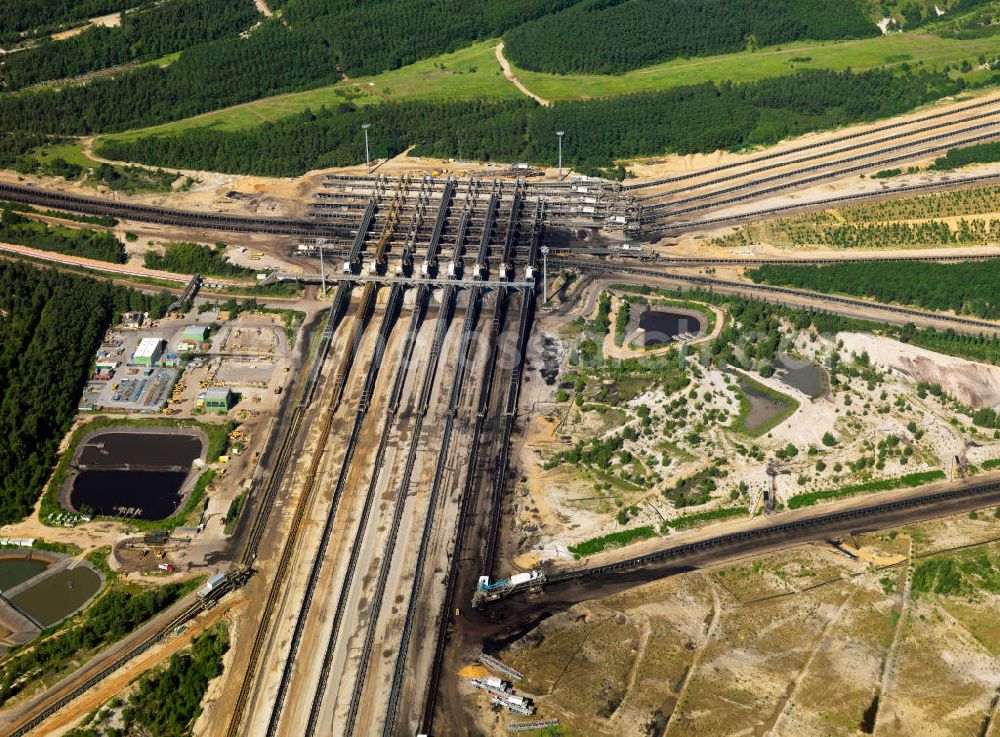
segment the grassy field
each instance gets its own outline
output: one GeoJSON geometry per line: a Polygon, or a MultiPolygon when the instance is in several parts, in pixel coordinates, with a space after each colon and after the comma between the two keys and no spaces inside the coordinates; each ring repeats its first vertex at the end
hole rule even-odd
{"type": "MultiPolygon", "coordinates": [[[[687,60],[677,60],[619,75],[558,75],[515,70],[518,76],[532,92],[554,101],[659,90],[675,86],[725,80],[744,82],[787,74],[800,69],[819,68],[842,70],[920,62],[931,68],[968,60],[974,69],[963,75],[971,83],[992,72],[976,69],[978,56],[1000,57],[1000,36],[969,40],[942,39],[928,34],[908,33],[876,38],[837,42],[801,42],[749,52],[687,60]]],[[[250,128],[312,109],[349,102],[361,106],[385,101],[426,100],[509,99],[522,95],[504,76],[494,53],[495,40],[487,40],[466,48],[374,76],[349,79],[330,86],[266,98],[174,122],[102,137],[111,140],[130,140],[151,134],[172,134],[195,128],[234,130],[250,128]]]]}
{"type": "Polygon", "coordinates": [[[78,143],[74,142],[66,142],[49,146],[45,146],[35,150],[34,155],[42,164],[48,163],[55,159],[60,158],[71,164],[76,164],[84,168],[94,168],[100,164],[86,155],[78,143]]]}
{"type": "Polygon", "coordinates": [[[1000,36],[969,40],[942,39],[929,34],[905,33],[859,40],[815,42],[804,41],[747,52],[685,60],[676,60],[618,75],[558,75],[517,70],[516,74],[531,91],[547,99],[558,100],[605,96],[663,89],[674,86],[724,80],[743,82],[787,74],[796,70],[814,68],[841,70],[922,62],[931,69],[967,59],[975,68],[980,53],[991,59],[1000,53],[1000,36]]]}
{"type": "Polygon", "coordinates": [[[208,127],[221,130],[235,130],[251,127],[290,116],[308,109],[318,109],[324,105],[330,107],[349,102],[361,106],[385,101],[422,100],[490,99],[513,98],[521,94],[505,79],[493,49],[497,41],[486,41],[449,54],[442,55],[372,77],[355,78],[312,90],[275,96],[166,124],[104,137],[108,139],[127,140],[150,134],[173,133],[196,127],[208,127]]]}

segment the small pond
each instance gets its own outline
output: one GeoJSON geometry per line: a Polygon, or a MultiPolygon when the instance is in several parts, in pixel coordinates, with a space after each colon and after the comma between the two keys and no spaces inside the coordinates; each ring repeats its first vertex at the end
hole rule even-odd
{"type": "Polygon", "coordinates": [[[775,363],[777,378],[786,385],[795,388],[812,398],[820,396],[826,390],[826,376],[824,370],[815,364],[786,356],[780,356],[775,363]]]}
{"type": "Polygon", "coordinates": [[[647,348],[670,342],[679,335],[686,334],[698,334],[703,328],[702,322],[691,314],[677,312],[661,309],[649,309],[642,312],[638,320],[638,326],[645,331],[643,339],[643,347],[647,348]]]}
{"type": "Polygon", "coordinates": [[[187,471],[107,470],[87,470],[78,474],[73,483],[70,499],[73,507],[78,511],[86,510],[95,515],[114,517],[129,517],[150,520],[161,520],[170,516],[178,507],[183,497],[182,489],[188,475],[187,471]]]}
{"type": "Polygon", "coordinates": [[[101,587],[101,577],[87,565],[79,565],[71,570],[65,569],[42,578],[37,584],[30,586],[12,597],[11,601],[19,608],[27,613],[45,627],[52,625],[81,608],[101,587]]]}
{"type": "Polygon", "coordinates": [[[753,432],[765,425],[783,412],[789,406],[782,401],[762,392],[744,379],[740,379],[739,387],[750,403],[750,410],[743,419],[743,424],[746,430],[753,432]]]}
{"type": "Polygon", "coordinates": [[[135,432],[119,432],[104,432],[92,436],[80,450],[76,464],[80,467],[154,467],[159,469],[175,467],[189,469],[194,460],[200,456],[202,449],[202,441],[197,435],[135,432]]]}
{"type": "Polygon", "coordinates": [[[79,450],[74,465],[78,470],[69,487],[68,500],[71,507],[80,512],[104,516],[162,520],[173,514],[182,502],[194,461],[201,456],[204,444],[200,435],[192,433],[145,431],[132,432],[116,430],[94,434],[79,450]]]}
{"type": "Polygon", "coordinates": [[[0,592],[6,591],[37,575],[48,568],[49,561],[38,559],[33,559],[25,556],[0,557],[0,592]]]}

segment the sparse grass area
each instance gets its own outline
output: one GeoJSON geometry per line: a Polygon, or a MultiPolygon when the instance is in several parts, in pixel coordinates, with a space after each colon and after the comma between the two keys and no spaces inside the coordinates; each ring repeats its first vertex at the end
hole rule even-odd
{"type": "Polygon", "coordinates": [[[33,155],[42,165],[49,164],[56,159],[62,159],[68,163],[87,169],[99,166],[99,162],[87,156],[79,142],[65,142],[57,144],[45,146],[36,150],[33,155]]]}

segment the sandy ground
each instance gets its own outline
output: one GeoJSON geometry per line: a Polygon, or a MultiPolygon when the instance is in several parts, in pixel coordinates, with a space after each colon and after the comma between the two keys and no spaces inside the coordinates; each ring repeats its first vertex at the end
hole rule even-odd
{"type": "Polygon", "coordinates": [[[843,341],[844,349],[859,355],[866,352],[875,362],[891,368],[911,381],[940,385],[946,393],[956,398],[964,404],[976,408],[988,407],[1000,408],[1000,367],[965,360],[940,354],[921,348],[883,337],[856,333],[839,333],[837,339],[843,341]]]}
{"type": "MultiPolygon", "coordinates": [[[[856,735],[880,683],[886,684],[877,717],[877,735],[932,734],[939,737],[977,734],[999,682],[994,653],[1000,639],[993,615],[1000,599],[970,579],[969,589],[958,596],[915,595],[905,586],[907,554],[922,556],[958,545],[981,544],[1000,535],[1000,523],[989,511],[977,519],[954,517],[852,539],[853,544],[872,554],[868,560],[853,560],[830,547],[807,546],[673,577],[580,605],[555,615],[499,653],[503,661],[526,675],[516,690],[535,699],[539,719],[557,718],[569,732],[592,735],[664,734],[668,737],[715,735],[822,737],[856,735]]],[[[501,735],[516,717],[490,711],[482,694],[469,689],[465,698],[469,714],[482,734],[501,735]]],[[[996,556],[996,542],[955,555],[959,561],[984,553],[996,556]]]]}
{"type": "Polygon", "coordinates": [[[112,28],[121,26],[122,16],[120,11],[91,19],[88,23],[81,26],[51,35],[52,40],[57,41],[64,40],[80,34],[85,30],[91,27],[103,27],[112,28]]]}
{"type": "MultiPolygon", "coordinates": [[[[530,408],[520,460],[524,478],[515,491],[515,563],[525,569],[546,558],[566,558],[566,548],[596,536],[642,525],[658,526],[675,516],[731,504],[745,505],[751,514],[759,512],[765,492],[771,486],[780,504],[803,492],[831,489],[860,481],[847,465],[868,454],[891,435],[914,450],[909,459],[890,455],[876,477],[895,478],[922,470],[943,469],[946,475],[954,473],[956,455],[975,465],[1000,455],[1000,443],[970,425],[967,416],[957,426],[950,423],[956,412],[947,398],[917,397],[917,382],[942,383],[947,393],[974,407],[1000,404],[1000,369],[915,348],[892,340],[857,334],[819,335],[807,331],[786,333],[780,351],[822,367],[836,350],[844,362],[867,351],[874,365],[885,377],[871,390],[861,378],[852,379],[849,388],[812,397],[783,381],[781,371],[767,378],[752,373],[754,380],[799,403],[794,413],[761,437],[748,437],[730,427],[740,408],[729,376],[716,369],[703,368],[685,389],[671,396],[652,385],[602,413],[577,409],[572,402],[555,403],[557,386],[538,381],[528,384],[522,401],[530,408]],[[623,447],[641,460],[647,480],[638,484],[625,482],[624,465],[589,470],[564,463],[546,471],[543,463],[574,443],[618,434],[625,425],[640,426],[636,413],[642,405],[652,409],[653,425],[623,447]],[[708,505],[676,509],[668,497],[676,482],[708,467],[716,457],[727,458],[726,475],[718,480],[708,505]],[[767,463],[740,450],[750,444],[770,458],[791,443],[800,452],[793,458],[778,462],[778,473],[772,481],[766,473],[767,463]],[[699,400],[686,405],[682,418],[661,409],[662,404],[690,394],[699,400]],[[627,525],[615,519],[619,509],[632,508],[627,525]],[[671,419],[681,427],[666,432],[655,429],[671,419]],[[657,460],[665,448],[672,462],[666,467],[657,460]],[[838,440],[834,448],[823,445],[826,432],[838,440]],[[701,439],[692,444],[688,432],[699,427],[701,439]],[[725,420],[707,419],[709,413],[723,412],[725,420]],[[919,439],[908,429],[911,423],[919,430],[919,439]]],[[[561,375],[574,370],[567,360],[576,335],[568,322],[576,312],[542,318],[537,331],[556,346],[561,375]]],[[[584,313],[595,308],[599,283],[580,296],[584,313]]],[[[598,403],[590,389],[585,402],[598,403]]]]}

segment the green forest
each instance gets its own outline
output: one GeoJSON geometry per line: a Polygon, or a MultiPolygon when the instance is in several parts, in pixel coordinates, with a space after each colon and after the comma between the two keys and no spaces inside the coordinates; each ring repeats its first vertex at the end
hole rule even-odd
{"type": "Polygon", "coordinates": [[[871,70],[862,73],[809,71],[747,84],[702,84],[613,98],[573,101],[542,107],[526,101],[485,102],[477,101],[387,103],[361,108],[349,103],[305,113],[254,128],[234,131],[191,129],[174,136],[154,136],[128,141],[107,140],[98,147],[98,155],[113,159],[197,169],[277,176],[295,176],[316,168],[354,164],[364,160],[363,138],[356,134],[362,121],[371,123],[372,156],[389,157],[416,143],[415,154],[446,158],[556,163],[555,130],[571,130],[564,140],[564,160],[588,174],[610,169],[618,158],[676,152],[700,152],[772,143],[790,135],[901,113],[927,101],[958,92],[964,85],[944,74],[920,70],[899,71],[871,70]]]}
{"type": "Polygon", "coordinates": [[[950,149],[945,156],[937,158],[929,168],[936,170],[950,170],[976,163],[994,163],[1000,161],[1000,142],[990,142],[957,149],[950,149]]]}
{"type": "Polygon", "coordinates": [[[219,244],[214,248],[194,243],[184,242],[166,243],[163,256],[154,251],[148,251],[144,256],[144,265],[148,268],[186,274],[202,274],[222,276],[252,276],[255,271],[232,264],[224,258],[225,244],[219,244]]]}
{"type": "Polygon", "coordinates": [[[748,275],[755,283],[765,283],[809,289],[825,293],[838,293],[872,298],[880,302],[910,305],[936,311],[948,311],[990,319],[1000,318],[1000,261],[989,260],[948,264],[917,262],[848,263],[818,266],[767,265],[748,271],[748,275]]]}
{"type": "Polygon", "coordinates": [[[11,209],[0,207],[0,241],[50,251],[116,263],[125,263],[126,257],[123,244],[110,232],[79,228],[71,228],[47,223],[31,219],[11,209]]]}
{"type": "Polygon", "coordinates": [[[859,9],[853,1],[827,2],[823,0],[634,0],[613,3],[606,0],[588,0],[561,11],[520,26],[505,34],[506,53],[513,62],[524,69],[558,73],[615,74],[673,59],[734,52],[801,39],[827,40],[876,36],[881,32],[859,9]]]}
{"type": "MultiPolygon", "coordinates": [[[[172,4],[139,13],[136,18],[156,11],[156,23],[146,23],[139,36],[147,40],[131,49],[131,58],[150,58],[152,45],[161,51],[191,43],[176,60],[166,66],[150,65],[60,90],[42,89],[16,94],[0,94],[0,127],[6,131],[83,134],[126,130],[189,117],[207,111],[281,93],[333,84],[343,76],[376,73],[459,48],[479,39],[496,36],[521,23],[571,4],[571,0],[516,0],[500,3],[483,0],[466,0],[460,9],[449,3],[428,3],[424,0],[379,0],[363,3],[331,3],[324,0],[289,0],[282,9],[283,18],[264,19],[252,33],[195,44],[196,39],[229,34],[246,19],[234,12],[193,29],[184,20],[168,26],[172,4]]],[[[73,44],[83,44],[82,59],[76,59],[73,45],[61,53],[52,49],[60,44],[43,44],[38,53],[46,72],[35,72],[29,63],[15,63],[21,85],[30,79],[48,79],[59,70],[80,69],[95,64],[89,58],[123,59],[119,47],[127,41],[125,33],[103,34],[87,31],[73,44]]],[[[186,0],[204,8],[203,13],[214,13],[218,4],[186,0]]]]}
{"type": "Polygon", "coordinates": [[[121,25],[117,27],[94,27],[67,39],[58,41],[46,40],[32,47],[6,57],[0,69],[0,79],[10,91],[44,81],[61,79],[136,61],[146,61],[198,44],[226,37],[234,37],[246,30],[261,17],[252,4],[243,0],[218,0],[208,3],[197,0],[169,0],[151,7],[123,14],[121,25]]]}
{"type": "Polygon", "coordinates": [[[153,296],[105,282],[48,269],[37,269],[22,263],[0,261],[0,344],[0,458],[0,524],[17,521],[29,514],[56,460],[58,444],[70,428],[84,384],[92,367],[93,355],[105,331],[117,314],[127,310],[149,310],[154,317],[161,316],[174,297],[164,294],[153,296]]]}
{"type": "Polygon", "coordinates": [[[150,0],[8,0],[0,4],[0,45],[15,44],[25,36],[33,36],[80,24],[92,18],[139,5],[150,0]]]}

